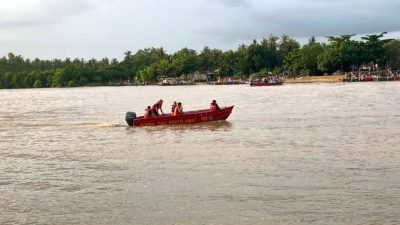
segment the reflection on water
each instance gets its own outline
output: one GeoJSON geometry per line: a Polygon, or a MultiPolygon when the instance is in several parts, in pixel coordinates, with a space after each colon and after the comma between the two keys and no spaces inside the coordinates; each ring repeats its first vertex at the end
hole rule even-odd
{"type": "Polygon", "coordinates": [[[400,95],[398,82],[364,84],[339,84],[285,85],[281,87],[252,88],[244,85],[238,86],[144,87],[0,90],[0,125],[0,224],[302,224],[398,224],[400,220],[400,150],[400,95]],[[228,121],[206,123],[186,126],[128,127],[125,122],[125,112],[132,111],[142,114],[144,107],[153,103],[163,97],[166,111],[174,99],[183,102],[186,111],[208,108],[210,101],[216,98],[220,105],[236,105],[228,121]]]}

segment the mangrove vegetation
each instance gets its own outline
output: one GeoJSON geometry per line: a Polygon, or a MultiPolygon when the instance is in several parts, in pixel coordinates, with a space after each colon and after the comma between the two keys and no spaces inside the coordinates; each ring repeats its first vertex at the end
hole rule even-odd
{"type": "Polygon", "coordinates": [[[353,70],[364,64],[378,65],[383,69],[391,68],[396,69],[400,68],[400,40],[384,39],[384,33],[376,35],[368,35],[357,40],[351,35],[345,35],[334,37],[328,37],[327,43],[319,43],[313,36],[307,43],[302,46],[294,39],[284,35],[280,37],[270,36],[262,40],[255,40],[249,44],[242,44],[235,50],[224,51],[205,47],[199,52],[188,48],[184,48],[172,54],[168,54],[163,48],[147,48],[139,50],[135,53],[129,51],[125,52],[122,60],[104,58],[100,60],[93,59],[87,60],[76,58],[57,59],[47,60],[38,58],[31,60],[12,53],[0,58],[0,88],[19,88],[62,87],[131,84],[143,84],[155,82],[160,77],[168,76],[183,77],[196,71],[209,71],[214,77],[223,76],[234,76],[239,77],[248,76],[255,73],[263,73],[270,72],[276,74],[286,74],[295,75],[299,74],[314,75],[332,74],[338,71],[344,72],[353,70]]]}

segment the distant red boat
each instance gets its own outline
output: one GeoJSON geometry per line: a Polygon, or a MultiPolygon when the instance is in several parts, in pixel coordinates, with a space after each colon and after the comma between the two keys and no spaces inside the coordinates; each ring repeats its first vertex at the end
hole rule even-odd
{"type": "Polygon", "coordinates": [[[283,84],[283,82],[279,81],[281,82],[270,82],[272,83],[266,82],[252,82],[251,81],[250,86],[278,86],[283,84]]]}
{"type": "Polygon", "coordinates": [[[208,109],[206,110],[201,110],[184,112],[183,114],[175,116],[172,114],[165,114],[158,117],[153,117],[145,119],[143,116],[136,118],[136,114],[132,112],[127,112],[126,117],[126,121],[129,126],[149,126],[172,125],[179,125],[201,123],[213,121],[226,120],[232,112],[234,106],[230,106],[228,107],[224,107],[217,111],[212,111],[208,109]]]}
{"type": "Polygon", "coordinates": [[[364,81],[371,82],[369,81],[374,81],[374,78],[372,77],[366,77],[365,76],[364,81]]]}

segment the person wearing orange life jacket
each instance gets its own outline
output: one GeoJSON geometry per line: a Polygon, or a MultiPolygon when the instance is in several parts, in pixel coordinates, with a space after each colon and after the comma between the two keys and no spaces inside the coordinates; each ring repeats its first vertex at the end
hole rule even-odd
{"type": "Polygon", "coordinates": [[[180,101],[177,106],[175,108],[174,112],[174,116],[176,116],[182,114],[183,114],[183,109],[182,104],[180,101]]]}
{"type": "Polygon", "coordinates": [[[171,113],[174,113],[176,106],[177,106],[177,102],[175,100],[171,106],[171,113]]]}
{"type": "Polygon", "coordinates": [[[210,105],[210,110],[212,111],[216,111],[220,110],[220,108],[218,104],[217,105],[216,100],[213,100],[211,104],[210,105]]]}
{"type": "Polygon", "coordinates": [[[152,107],[148,106],[147,107],[145,110],[144,114],[144,118],[147,119],[151,117],[151,108],[152,107]]]}
{"type": "Polygon", "coordinates": [[[161,112],[161,114],[164,114],[162,108],[162,106],[163,100],[161,99],[151,107],[152,112],[156,117],[160,116],[159,109],[161,112]]]}

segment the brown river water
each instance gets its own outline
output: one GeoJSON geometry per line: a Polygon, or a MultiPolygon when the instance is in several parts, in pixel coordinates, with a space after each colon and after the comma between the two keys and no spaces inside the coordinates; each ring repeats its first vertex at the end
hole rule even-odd
{"type": "Polygon", "coordinates": [[[0,90],[0,224],[156,224],[319,224],[400,224],[400,82],[376,82],[370,83],[304,84],[284,85],[280,87],[216,86],[160,87],[115,87],[46,89],[0,90]],[[210,101],[216,98],[220,106],[236,105],[228,121],[187,126],[134,128],[127,127],[124,118],[127,110],[142,114],[145,107],[155,102],[160,98],[165,99],[164,111],[169,111],[171,101],[182,101],[184,110],[207,109],[210,101]]]}

